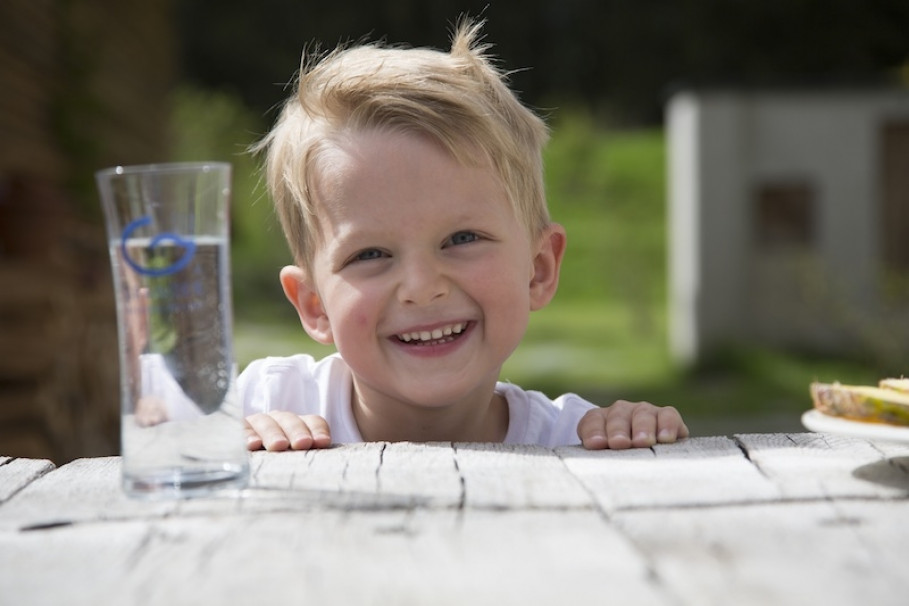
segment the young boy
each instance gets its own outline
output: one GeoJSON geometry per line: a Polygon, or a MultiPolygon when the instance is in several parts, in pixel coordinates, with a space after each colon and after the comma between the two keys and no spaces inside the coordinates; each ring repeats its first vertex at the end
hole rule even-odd
{"type": "Polygon", "coordinates": [[[238,378],[246,419],[248,448],[275,450],[320,448],[335,443],[366,441],[492,441],[553,446],[582,443],[588,449],[643,447],[687,437],[688,430],[675,408],[621,401],[602,409],[570,393],[555,400],[498,380],[502,365],[523,338],[531,311],[544,307],[555,294],[566,238],[564,228],[550,221],[544,197],[541,151],[548,135],[544,123],[516,99],[477,41],[481,24],[464,23],[455,31],[451,52],[366,45],[335,51],[319,61],[304,63],[295,93],[287,102],[276,126],[257,148],[266,151],[266,179],[296,264],[281,270],[280,281],[306,332],[319,343],[334,344],[339,352],[318,362],[306,355],[254,361],[238,378]]]}

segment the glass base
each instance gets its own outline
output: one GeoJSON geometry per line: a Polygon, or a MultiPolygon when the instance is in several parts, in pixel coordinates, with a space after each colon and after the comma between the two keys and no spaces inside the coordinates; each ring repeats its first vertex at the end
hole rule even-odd
{"type": "Polygon", "coordinates": [[[164,468],[132,473],[124,471],[122,482],[124,491],[131,497],[149,500],[178,499],[211,496],[219,492],[233,490],[240,490],[246,487],[248,483],[249,471],[247,466],[233,465],[224,465],[219,467],[205,468],[164,468]]]}

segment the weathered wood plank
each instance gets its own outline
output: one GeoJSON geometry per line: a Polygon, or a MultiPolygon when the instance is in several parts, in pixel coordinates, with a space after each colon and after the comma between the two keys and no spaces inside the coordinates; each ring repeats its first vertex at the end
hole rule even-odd
{"type": "MultiPolygon", "coordinates": [[[[583,488],[551,450],[533,446],[505,446],[501,444],[462,444],[370,443],[347,445],[326,450],[294,453],[254,453],[253,490],[275,491],[272,499],[286,500],[291,491],[299,507],[308,508],[317,505],[359,507],[417,506],[498,508],[589,507],[592,501],[583,488]]],[[[277,506],[273,501],[267,504],[245,503],[244,508],[277,506]]]]}
{"type": "Polygon", "coordinates": [[[91,523],[43,527],[21,532],[0,531],[0,603],[43,604],[111,604],[144,603],[136,590],[126,590],[123,575],[129,573],[137,556],[148,541],[151,533],[148,522],[133,521],[129,522],[99,524],[91,523]],[[134,599],[120,599],[129,594],[134,599]]]}
{"type": "Polygon", "coordinates": [[[55,467],[50,460],[14,458],[3,456],[0,460],[0,504],[6,501],[36,479],[52,471],[55,467]]]}
{"type": "Polygon", "coordinates": [[[309,509],[317,506],[348,508],[386,508],[424,506],[459,507],[463,500],[462,483],[451,444],[369,443],[347,445],[317,451],[271,453],[261,452],[253,453],[252,478],[250,494],[261,502],[243,503],[244,509],[294,508],[309,509]]]}
{"type": "Polygon", "coordinates": [[[173,604],[178,603],[277,603],[485,605],[587,603],[607,595],[610,602],[659,605],[675,603],[650,576],[647,564],[625,538],[605,523],[597,512],[590,510],[553,511],[413,510],[350,512],[322,509],[303,515],[289,511],[260,516],[238,515],[203,517],[177,516],[146,523],[133,521],[89,524],[16,534],[0,533],[0,569],[22,571],[3,579],[4,593],[24,603],[66,603],[72,605],[107,603],[173,604]],[[25,561],[41,562],[41,566],[23,567],[25,561]],[[47,583],[48,570],[53,570],[54,583],[47,583]]]}
{"type": "Polygon", "coordinates": [[[894,489],[894,494],[898,496],[909,495],[909,456],[888,458],[856,467],[852,470],[852,475],[856,478],[894,489]]]}
{"type": "Polygon", "coordinates": [[[745,457],[734,441],[725,437],[700,437],[687,439],[674,444],[657,445],[650,449],[635,449],[619,451],[587,451],[580,447],[558,449],[558,455],[594,496],[599,506],[608,512],[622,509],[726,504],[773,500],[779,497],[779,491],[745,457]]]}
{"type": "Polygon", "coordinates": [[[377,493],[377,472],[386,443],[362,443],[334,447],[329,449],[293,452],[252,452],[251,486],[255,488],[293,491],[315,489],[327,491],[377,493]]]}
{"type": "Polygon", "coordinates": [[[710,605],[733,604],[745,606],[823,604],[827,606],[869,604],[880,606],[905,604],[909,588],[909,575],[905,574],[905,558],[909,532],[899,518],[905,518],[905,502],[881,502],[866,505],[811,501],[740,506],[649,511],[643,510],[617,512],[612,520],[648,557],[657,577],[682,604],[710,605]],[[888,528],[897,535],[889,543],[899,557],[892,563],[882,562],[881,538],[888,528]]]}
{"type": "Polygon", "coordinates": [[[550,507],[565,508],[593,507],[593,501],[582,484],[550,449],[534,446],[508,446],[496,443],[455,444],[457,466],[464,483],[464,504],[468,507],[509,509],[542,508],[550,507]]]}
{"type": "Polygon", "coordinates": [[[907,573],[907,561],[909,561],[909,525],[905,522],[909,511],[909,500],[884,501],[845,500],[834,502],[834,508],[837,513],[837,523],[850,528],[856,535],[861,545],[861,555],[856,554],[856,558],[861,557],[873,571],[874,577],[882,579],[881,584],[887,583],[905,602],[909,591],[909,573],[907,573]]]}
{"type": "Polygon", "coordinates": [[[871,481],[855,471],[886,461],[886,457],[881,448],[863,439],[820,433],[798,433],[794,434],[759,434],[737,435],[736,438],[746,450],[751,461],[778,486],[784,499],[822,499],[834,496],[841,497],[890,498],[908,496],[906,486],[899,487],[871,481]]]}
{"type": "Polygon", "coordinates": [[[52,471],[32,482],[0,508],[0,531],[33,527],[65,525],[81,522],[166,515],[177,510],[180,503],[173,501],[151,502],[138,501],[127,497],[120,487],[120,465],[118,456],[103,458],[79,459],[52,471]]]}
{"type": "Polygon", "coordinates": [[[387,445],[383,452],[381,465],[378,476],[380,494],[402,497],[422,506],[443,507],[460,507],[464,504],[465,496],[463,477],[459,468],[454,447],[449,443],[424,444],[402,443],[392,443],[387,445]]]}
{"type": "Polygon", "coordinates": [[[872,446],[880,451],[885,457],[892,458],[900,457],[904,458],[909,457],[909,444],[886,441],[868,441],[872,446]]]}
{"type": "MultiPolygon", "coordinates": [[[[360,444],[318,451],[252,454],[252,487],[240,496],[149,503],[128,499],[120,490],[120,466],[117,458],[79,460],[36,478],[0,506],[0,593],[23,603],[231,603],[275,601],[382,604],[461,604],[630,602],[648,604],[901,604],[909,592],[906,472],[909,460],[900,449],[794,433],[790,436],[737,436],[738,443],[726,438],[695,438],[650,449],[595,453],[578,448],[549,449],[488,444],[360,444]]],[[[12,460],[0,458],[0,474],[12,460]]]]}

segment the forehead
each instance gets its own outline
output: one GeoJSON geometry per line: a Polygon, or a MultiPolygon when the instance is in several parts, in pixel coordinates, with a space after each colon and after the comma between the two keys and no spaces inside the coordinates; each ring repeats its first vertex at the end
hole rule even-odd
{"type": "Polygon", "coordinates": [[[464,164],[439,143],[427,136],[419,133],[375,130],[344,133],[324,142],[313,161],[313,188],[316,216],[358,213],[410,204],[415,208],[436,207],[441,210],[450,205],[460,206],[482,201],[486,205],[503,205],[512,211],[503,183],[490,163],[477,153],[477,163],[464,164]]]}

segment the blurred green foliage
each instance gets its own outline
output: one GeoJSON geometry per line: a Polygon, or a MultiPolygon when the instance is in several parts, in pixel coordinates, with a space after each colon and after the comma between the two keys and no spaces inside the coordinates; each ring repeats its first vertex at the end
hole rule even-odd
{"type": "Polygon", "coordinates": [[[172,114],[170,133],[173,161],[193,161],[206,160],[230,162],[233,168],[232,174],[233,188],[231,215],[232,260],[235,314],[238,318],[257,317],[267,318],[270,313],[285,312],[284,297],[277,278],[280,268],[290,262],[290,255],[261,179],[259,159],[249,152],[249,147],[263,135],[267,127],[262,119],[246,107],[238,96],[224,92],[209,91],[185,85],[176,89],[171,98],[172,114]]]}

